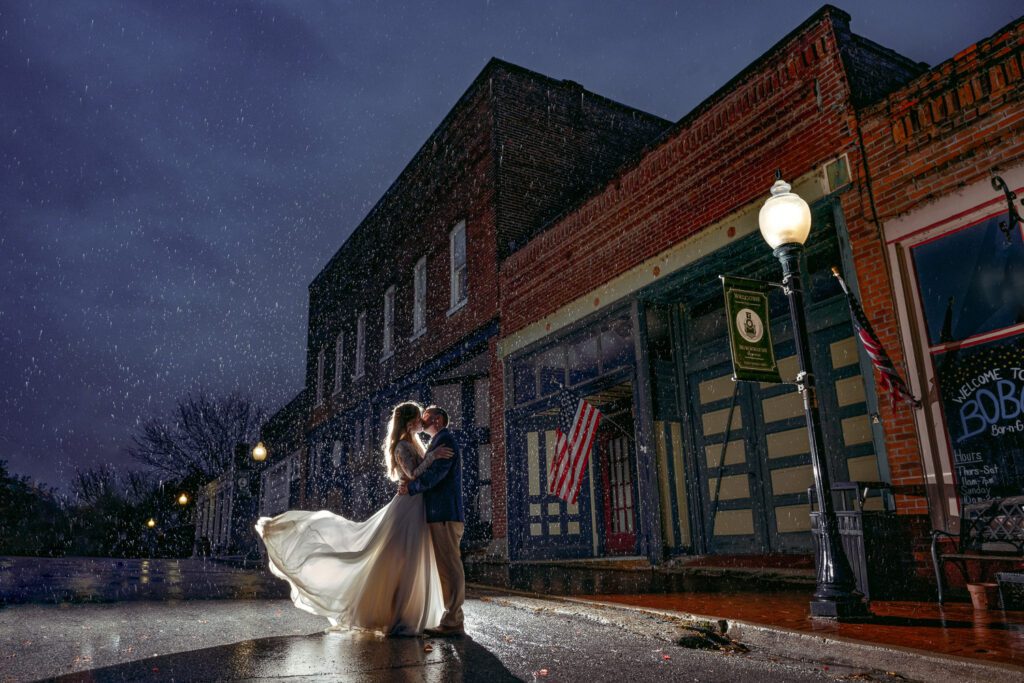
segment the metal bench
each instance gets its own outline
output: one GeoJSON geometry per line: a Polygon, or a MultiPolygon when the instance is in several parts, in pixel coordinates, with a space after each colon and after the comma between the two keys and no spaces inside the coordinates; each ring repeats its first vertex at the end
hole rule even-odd
{"type": "Polygon", "coordinates": [[[953,534],[939,530],[932,530],[931,554],[937,582],[939,604],[944,601],[943,568],[946,562],[955,562],[966,582],[970,582],[967,567],[967,561],[993,562],[1000,561],[1011,562],[1024,560],[1024,496],[1014,496],[964,506],[960,524],[960,534],[953,534]],[[939,552],[939,542],[942,537],[956,539],[955,552],[939,552]]]}

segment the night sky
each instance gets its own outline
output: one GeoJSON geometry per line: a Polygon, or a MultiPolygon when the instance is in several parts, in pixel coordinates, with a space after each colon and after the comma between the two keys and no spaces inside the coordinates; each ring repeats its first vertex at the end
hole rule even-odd
{"type": "MultiPolygon", "coordinates": [[[[594,2],[248,2],[0,0],[0,455],[13,471],[64,487],[77,467],[109,462],[132,467],[122,450],[137,423],[166,412],[188,389],[203,386],[217,393],[241,389],[274,410],[299,390],[304,368],[307,284],[361,220],[493,55],[559,79],[573,79],[594,92],[676,121],[815,11],[820,2],[725,2],[615,3],[629,10],[593,9],[594,2]]],[[[916,60],[936,64],[1016,18],[1020,1],[970,0],[907,3],[883,0],[838,3],[852,15],[852,30],[916,60]]]]}

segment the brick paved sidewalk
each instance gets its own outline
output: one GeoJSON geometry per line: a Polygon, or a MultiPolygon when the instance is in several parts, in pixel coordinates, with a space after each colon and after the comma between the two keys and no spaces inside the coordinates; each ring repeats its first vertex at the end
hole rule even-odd
{"type": "Polygon", "coordinates": [[[724,593],[698,592],[662,594],[604,595],[587,598],[595,601],[682,612],[706,617],[831,636],[890,646],[894,646],[985,661],[1024,666],[1024,611],[975,611],[969,603],[948,603],[942,606],[934,602],[872,601],[872,609],[876,617],[869,622],[840,624],[810,619],[808,615],[809,591],[786,591],[775,593],[732,592],[724,593]]]}

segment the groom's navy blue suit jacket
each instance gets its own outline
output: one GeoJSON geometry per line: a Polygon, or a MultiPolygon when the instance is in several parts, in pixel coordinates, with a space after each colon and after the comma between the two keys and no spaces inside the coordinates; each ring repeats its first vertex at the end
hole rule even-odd
{"type": "Polygon", "coordinates": [[[419,477],[408,484],[408,491],[412,496],[423,492],[427,522],[439,522],[452,521],[465,522],[462,488],[462,471],[461,458],[458,447],[452,434],[445,428],[438,432],[431,441],[428,452],[444,445],[453,450],[453,456],[449,459],[439,459],[432,463],[419,477]]]}

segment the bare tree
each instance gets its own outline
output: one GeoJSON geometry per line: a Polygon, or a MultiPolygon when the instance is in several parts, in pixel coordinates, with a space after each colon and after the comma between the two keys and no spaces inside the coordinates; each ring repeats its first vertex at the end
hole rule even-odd
{"type": "Polygon", "coordinates": [[[229,468],[236,444],[241,442],[250,443],[254,440],[265,417],[265,410],[237,392],[221,397],[214,397],[204,389],[179,400],[171,418],[155,418],[145,422],[132,437],[133,444],[127,450],[132,458],[180,481],[200,479],[205,481],[218,476],[229,468]]]}

